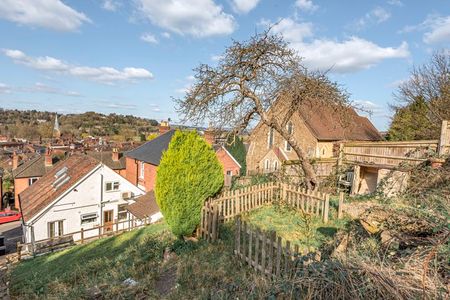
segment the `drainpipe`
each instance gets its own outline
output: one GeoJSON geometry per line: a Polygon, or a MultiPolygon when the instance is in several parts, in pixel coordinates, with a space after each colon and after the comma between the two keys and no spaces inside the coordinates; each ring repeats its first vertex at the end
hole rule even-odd
{"type": "MultiPolygon", "coordinates": [[[[104,182],[103,173],[101,173],[101,181],[100,198],[100,226],[103,226],[103,193],[104,185],[103,180],[104,182]]],[[[101,234],[100,232],[99,234],[101,234]]],[[[102,170],[103,172],[103,169],[102,170]]]]}

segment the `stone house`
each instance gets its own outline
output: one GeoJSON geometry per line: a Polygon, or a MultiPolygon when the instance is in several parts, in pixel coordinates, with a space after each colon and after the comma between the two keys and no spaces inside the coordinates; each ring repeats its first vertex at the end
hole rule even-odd
{"type": "MultiPolygon", "coordinates": [[[[355,140],[360,141],[377,141],[382,139],[378,131],[367,118],[358,115],[353,108],[349,108],[345,109],[345,114],[337,113],[333,107],[322,106],[312,103],[304,103],[293,114],[286,124],[286,129],[294,138],[310,159],[321,160],[326,160],[337,156],[338,142],[355,140]]],[[[247,154],[247,169],[248,174],[257,173],[267,173],[278,171],[286,161],[294,161],[298,160],[298,156],[292,148],[280,134],[271,128],[261,122],[258,123],[249,136],[249,148],[247,154]]],[[[285,112],[281,106],[276,104],[269,113],[282,116],[285,112]]],[[[325,167],[318,176],[324,176],[331,172],[331,167],[325,167]]]]}

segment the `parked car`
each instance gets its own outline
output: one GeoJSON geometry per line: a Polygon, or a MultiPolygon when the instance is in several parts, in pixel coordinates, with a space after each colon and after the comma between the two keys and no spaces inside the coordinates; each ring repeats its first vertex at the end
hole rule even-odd
{"type": "Polygon", "coordinates": [[[22,216],[20,212],[9,210],[3,210],[5,211],[0,211],[0,224],[2,224],[20,220],[22,216]]]}

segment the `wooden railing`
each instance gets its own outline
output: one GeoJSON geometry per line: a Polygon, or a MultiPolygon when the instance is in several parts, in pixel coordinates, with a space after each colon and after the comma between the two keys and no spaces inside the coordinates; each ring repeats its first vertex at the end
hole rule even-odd
{"type": "Polygon", "coordinates": [[[197,233],[198,236],[213,241],[218,238],[218,223],[224,221],[228,221],[241,214],[247,212],[257,209],[267,204],[278,202],[282,202],[313,215],[319,216],[325,224],[329,219],[329,195],[316,191],[308,191],[292,185],[271,182],[258,185],[251,186],[237,190],[221,193],[218,197],[206,200],[201,212],[201,221],[197,233]]]}
{"type": "Polygon", "coordinates": [[[70,244],[66,241],[71,240],[82,244],[88,242],[107,236],[115,235],[124,232],[140,228],[151,224],[151,217],[149,217],[144,219],[140,220],[134,218],[122,221],[117,221],[110,224],[85,229],[81,227],[81,230],[65,234],[61,236],[52,238],[37,240],[31,243],[23,244],[18,243],[17,250],[19,256],[21,258],[22,252],[27,253],[35,254],[35,252],[40,252],[44,249],[48,250],[47,252],[53,251],[59,249],[64,244],[70,244]]]}
{"type": "Polygon", "coordinates": [[[400,163],[405,162],[412,164],[417,164],[426,160],[427,153],[431,151],[437,151],[438,147],[438,140],[427,140],[423,141],[388,142],[355,142],[343,144],[343,155],[344,160],[351,163],[361,163],[392,166],[398,166],[400,163]]]}
{"type": "MultiPolygon", "coordinates": [[[[247,264],[257,272],[270,277],[290,277],[296,267],[296,259],[302,255],[299,250],[299,246],[296,244],[291,247],[290,241],[285,241],[273,231],[268,233],[260,230],[244,221],[238,216],[236,220],[234,254],[243,262],[247,264]]],[[[310,254],[311,258],[315,253],[310,254]]],[[[303,257],[308,259],[308,256],[303,257]]]]}

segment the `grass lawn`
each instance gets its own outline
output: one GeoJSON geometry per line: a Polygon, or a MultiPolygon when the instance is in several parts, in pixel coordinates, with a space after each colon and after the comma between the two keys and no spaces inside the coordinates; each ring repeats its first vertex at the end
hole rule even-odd
{"type": "MultiPolygon", "coordinates": [[[[11,276],[11,292],[13,296],[22,299],[39,298],[43,296],[50,297],[74,299],[84,297],[86,288],[101,285],[105,285],[104,289],[108,290],[108,287],[122,287],[121,282],[130,277],[136,280],[149,280],[162,258],[164,249],[175,239],[169,232],[165,223],[158,223],[141,229],[128,232],[113,237],[100,239],[85,245],[78,245],[66,250],[42,256],[22,262],[13,269],[11,276]]],[[[120,295],[120,291],[111,289],[112,295],[120,295]]]]}
{"type": "Polygon", "coordinates": [[[314,251],[326,242],[332,239],[338,230],[345,227],[348,220],[344,219],[338,220],[333,218],[325,225],[320,218],[313,216],[309,220],[303,217],[301,213],[289,207],[278,206],[274,205],[269,205],[256,210],[244,217],[245,220],[263,230],[268,231],[274,231],[285,240],[291,241],[291,244],[297,244],[302,252],[314,251]]]}

